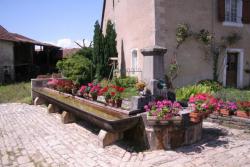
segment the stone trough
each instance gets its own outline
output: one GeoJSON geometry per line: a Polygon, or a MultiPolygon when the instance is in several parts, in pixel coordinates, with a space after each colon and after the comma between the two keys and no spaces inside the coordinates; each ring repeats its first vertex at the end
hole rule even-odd
{"type": "Polygon", "coordinates": [[[79,118],[97,126],[101,129],[98,136],[100,146],[104,147],[124,138],[128,136],[131,141],[138,146],[146,147],[145,149],[153,150],[164,149],[168,150],[195,143],[202,138],[202,121],[198,123],[190,123],[187,114],[182,115],[182,121],[177,124],[170,121],[159,121],[157,120],[153,121],[148,120],[145,113],[139,113],[142,111],[128,111],[107,106],[103,103],[91,101],[86,99],[59,92],[45,87],[47,80],[32,80],[32,98],[35,105],[40,105],[44,104],[48,105],[48,113],[62,112],[61,116],[63,123],[71,123],[75,122],[76,118],[79,118]]]}

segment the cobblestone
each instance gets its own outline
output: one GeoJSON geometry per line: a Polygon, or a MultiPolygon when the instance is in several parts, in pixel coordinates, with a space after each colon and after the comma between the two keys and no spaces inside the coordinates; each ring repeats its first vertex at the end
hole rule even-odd
{"type": "Polygon", "coordinates": [[[64,166],[69,167],[73,166],[86,167],[92,166],[109,167],[121,167],[160,166],[165,167],[169,166],[182,167],[231,166],[235,167],[240,166],[250,167],[250,134],[246,133],[242,130],[231,129],[212,123],[204,122],[203,140],[191,146],[187,146],[171,151],[165,151],[161,150],[157,151],[131,152],[126,150],[131,150],[128,146],[119,144],[110,146],[103,148],[97,146],[98,136],[97,138],[98,129],[94,128],[83,122],[74,123],[65,125],[61,123],[59,114],[48,114],[45,107],[39,106],[34,106],[23,104],[0,104],[0,166],[52,166],[64,166]]]}

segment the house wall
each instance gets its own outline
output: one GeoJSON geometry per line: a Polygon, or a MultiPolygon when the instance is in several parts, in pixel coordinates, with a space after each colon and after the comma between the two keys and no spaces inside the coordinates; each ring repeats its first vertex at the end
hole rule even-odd
{"type": "Polygon", "coordinates": [[[6,41],[0,40],[0,83],[3,82],[4,76],[4,66],[8,66],[10,72],[11,78],[12,79],[14,79],[14,51],[13,46],[14,48],[14,43],[6,41]]]}
{"type": "MultiPolygon", "coordinates": [[[[137,48],[138,52],[138,65],[139,71],[143,66],[143,57],[140,51],[140,49],[150,46],[154,45],[155,41],[155,26],[154,19],[155,15],[154,8],[154,0],[142,0],[114,0],[114,9],[113,6],[113,0],[106,0],[106,5],[104,17],[103,22],[103,31],[105,35],[106,24],[109,19],[115,24],[117,35],[117,46],[119,61],[119,67],[128,71],[131,69],[132,63],[131,65],[132,59],[132,50],[137,48]]],[[[137,75],[140,79],[143,73],[137,72],[134,74],[127,72],[127,74],[137,75]]]]}
{"type": "MultiPolygon", "coordinates": [[[[168,52],[165,58],[165,64],[166,72],[169,68],[169,64],[176,52],[178,61],[180,66],[180,72],[177,79],[175,81],[175,86],[179,87],[185,85],[190,84],[203,79],[213,79],[213,63],[211,54],[206,55],[202,44],[193,39],[189,39],[183,43],[177,51],[176,50],[176,29],[178,24],[183,23],[190,25],[192,31],[199,32],[202,28],[212,32],[215,37],[215,41],[219,42],[222,36],[228,36],[232,32],[237,32],[244,38],[229,48],[238,48],[244,50],[244,68],[250,68],[250,50],[248,42],[250,39],[250,25],[245,25],[242,27],[233,27],[223,26],[221,22],[218,21],[217,14],[217,0],[187,0],[170,1],[162,0],[155,0],[156,12],[156,44],[167,48],[168,52]]],[[[220,54],[219,71],[219,80],[223,82],[223,69],[225,68],[223,65],[223,59],[225,54],[220,54]]],[[[243,86],[248,86],[250,81],[249,74],[244,73],[244,81],[243,86]]]]}

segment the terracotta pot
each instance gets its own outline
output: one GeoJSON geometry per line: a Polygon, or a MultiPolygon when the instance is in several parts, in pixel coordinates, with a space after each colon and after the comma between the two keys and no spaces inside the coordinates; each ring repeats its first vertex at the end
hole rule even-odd
{"type": "Polygon", "coordinates": [[[249,112],[238,110],[236,113],[237,116],[240,117],[245,118],[249,118],[249,112]]]}
{"type": "Polygon", "coordinates": [[[115,101],[115,105],[118,109],[119,108],[122,106],[122,100],[120,99],[115,101]]]}
{"type": "Polygon", "coordinates": [[[192,122],[197,123],[201,121],[203,116],[203,113],[197,112],[191,112],[189,115],[191,123],[192,122]]]}
{"type": "Polygon", "coordinates": [[[232,115],[232,112],[228,111],[230,110],[225,109],[221,109],[220,112],[221,115],[224,116],[228,116],[232,115]]]}

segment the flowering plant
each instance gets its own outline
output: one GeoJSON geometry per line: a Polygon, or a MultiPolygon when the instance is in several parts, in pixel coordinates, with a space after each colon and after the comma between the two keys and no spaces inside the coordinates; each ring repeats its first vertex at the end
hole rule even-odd
{"type": "Polygon", "coordinates": [[[238,102],[237,104],[239,109],[247,112],[250,112],[250,102],[248,101],[244,101],[246,102],[238,102]]]}
{"type": "Polygon", "coordinates": [[[101,89],[100,88],[99,95],[103,95],[107,101],[108,100],[111,99],[110,88],[107,86],[105,87],[101,89]]]}
{"type": "Polygon", "coordinates": [[[56,87],[58,83],[59,80],[58,79],[54,79],[54,78],[50,80],[47,82],[47,85],[49,88],[56,89],[56,87]]]}
{"type": "Polygon", "coordinates": [[[140,82],[136,83],[136,89],[139,91],[143,91],[145,87],[146,86],[144,82],[140,82]]]}
{"type": "Polygon", "coordinates": [[[235,112],[238,108],[236,103],[234,102],[225,102],[224,105],[224,109],[226,109],[230,111],[231,112],[235,112]]]}
{"type": "Polygon", "coordinates": [[[173,116],[177,116],[179,112],[182,108],[180,104],[177,102],[172,102],[168,100],[164,100],[162,101],[150,102],[149,104],[144,106],[144,110],[145,109],[147,113],[148,111],[148,116],[155,116],[159,119],[163,119],[168,120],[172,118],[173,116]]]}
{"type": "Polygon", "coordinates": [[[91,88],[90,89],[89,94],[90,92],[91,96],[98,96],[99,94],[99,90],[100,92],[101,88],[99,84],[93,84],[91,88]]]}
{"type": "Polygon", "coordinates": [[[218,110],[218,100],[212,96],[208,94],[202,93],[201,93],[190,97],[189,102],[190,103],[192,104],[196,112],[212,112],[216,110],[218,110]]]}
{"type": "Polygon", "coordinates": [[[122,95],[125,89],[125,88],[114,85],[111,85],[110,93],[112,101],[113,100],[122,100],[122,95]]]}
{"type": "Polygon", "coordinates": [[[59,91],[67,93],[71,93],[72,88],[73,90],[74,85],[72,81],[70,80],[58,80],[56,85],[56,89],[59,91]]]}

